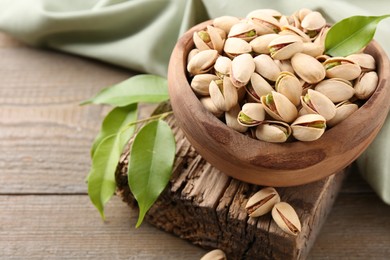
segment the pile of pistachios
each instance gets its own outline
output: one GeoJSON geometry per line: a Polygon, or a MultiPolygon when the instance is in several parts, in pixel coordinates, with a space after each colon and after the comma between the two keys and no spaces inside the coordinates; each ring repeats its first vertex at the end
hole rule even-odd
{"type": "Polygon", "coordinates": [[[214,19],[212,24],[193,34],[194,48],[189,53],[187,63],[192,88],[205,108],[226,123],[229,127],[263,141],[274,142],[283,142],[295,140],[312,141],[321,137],[327,127],[333,127],[357,110],[361,101],[369,98],[375,90],[378,84],[375,60],[371,55],[361,52],[345,57],[331,57],[324,54],[325,37],[330,28],[321,13],[307,9],[302,9],[289,16],[282,15],[279,11],[269,9],[261,9],[250,12],[244,19],[230,16],[224,16],[214,19]]]}

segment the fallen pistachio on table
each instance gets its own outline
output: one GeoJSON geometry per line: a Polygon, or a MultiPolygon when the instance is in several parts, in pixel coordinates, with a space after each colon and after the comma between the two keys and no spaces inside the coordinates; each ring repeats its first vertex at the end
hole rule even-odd
{"type": "MultiPolygon", "coordinates": [[[[243,133],[251,130],[253,137],[267,142],[314,141],[322,136],[327,127],[333,127],[345,119],[355,111],[361,103],[355,101],[368,99],[374,92],[378,84],[375,60],[372,56],[361,51],[332,57],[329,53],[337,53],[337,42],[329,46],[328,33],[332,30],[320,12],[304,8],[288,16],[271,9],[261,9],[252,11],[243,19],[231,16],[224,16],[214,19],[212,24],[193,34],[195,48],[189,52],[187,68],[191,78],[191,86],[207,109],[218,117],[225,118],[228,126],[243,133]],[[205,99],[209,94],[211,99],[205,99]],[[238,124],[232,121],[237,120],[238,124]],[[225,117],[221,116],[225,112],[225,117]]],[[[376,17],[382,19],[388,16],[376,17]]]]}
{"type": "Polygon", "coordinates": [[[205,254],[200,260],[227,260],[225,253],[221,250],[219,249],[215,249],[205,254]]]}

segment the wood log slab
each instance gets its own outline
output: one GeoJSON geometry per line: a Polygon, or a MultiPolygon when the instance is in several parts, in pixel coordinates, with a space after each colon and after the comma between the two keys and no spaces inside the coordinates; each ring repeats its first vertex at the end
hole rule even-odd
{"type": "MultiPolygon", "coordinates": [[[[262,187],[242,182],[229,177],[212,166],[200,156],[186,138],[176,123],[174,116],[170,116],[166,120],[173,129],[177,144],[176,157],[172,177],[168,186],[146,215],[146,221],[159,228],[189,241],[206,249],[220,248],[228,255],[228,259],[305,259],[331,208],[340,188],[346,170],[316,182],[300,186],[284,188],[277,188],[282,200],[287,202],[293,206],[297,212],[302,224],[302,231],[296,238],[281,231],[272,219],[271,213],[258,218],[249,218],[245,210],[245,205],[248,199],[262,187]]],[[[137,208],[137,204],[128,187],[127,174],[127,160],[132,139],[121,158],[116,175],[116,179],[118,188],[117,192],[123,200],[133,208],[137,208]]],[[[169,110],[169,104],[165,104],[157,109],[158,113],[169,110]]]]}

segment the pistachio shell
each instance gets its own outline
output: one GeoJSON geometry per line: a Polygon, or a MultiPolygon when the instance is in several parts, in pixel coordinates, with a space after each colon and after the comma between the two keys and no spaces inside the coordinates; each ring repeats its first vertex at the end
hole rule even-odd
{"type": "Polygon", "coordinates": [[[324,53],[325,48],[324,46],[316,43],[310,42],[306,42],[301,46],[303,46],[302,53],[308,54],[309,55],[313,57],[317,57],[321,55],[322,55],[323,51],[324,53]]]}
{"type": "Polygon", "coordinates": [[[232,26],[240,21],[239,18],[232,16],[220,16],[222,17],[218,17],[213,20],[213,25],[217,28],[219,28],[223,30],[227,34],[228,34],[232,26]]]}
{"type": "Polygon", "coordinates": [[[231,63],[231,78],[233,85],[237,87],[237,88],[245,86],[249,81],[251,77],[255,70],[255,63],[251,55],[249,54],[242,54],[236,57],[235,57],[231,63]]]}
{"type": "Polygon", "coordinates": [[[201,100],[200,101],[205,108],[210,112],[217,117],[220,117],[223,113],[223,111],[218,109],[215,105],[211,98],[209,97],[203,97],[199,99],[201,100]]]}
{"type": "Polygon", "coordinates": [[[301,224],[297,214],[295,211],[288,203],[284,202],[280,202],[276,204],[275,205],[272,210],[272,216],[276,224],[285,232],[292,235],[297,236],[301,230],[301,224]]]}
{"type": "Polygon", "coordinates": [[[348,102],[343,102],[336,106],[336,114],[331,120],[327,121],[327,125],[331,127],[335,126],[336,125],[348,117],[354,112],[358,110],[358,105],[348,102]]]}
{"type": "Polygon", "coordinates": [[[326,125],[326,121],[324,117],[320,115],[316,114],[306,114],[308,115],[303,115],[297,118],[291,125],[292,133],[295,138],[300,141],[313,141],[319,139],[325,131],[326,125]]]}
{"type": "Polygon", "coordinates": [[[238,103],[238,96],[237,91],[233,84],[231,82],[230,78],[225,76],[223,80],[215,80],[211,81],[209,88],[210,96],[216,107],[220,110],[224,111],[228,111],[234,106],[238,103]]]}
{"type": "Polygon", "coordinates": [[[292,57],[291,61],[292,67],[293,65],[294,70],[300,78],[301,78],[306,82],[313,84],[319,82],[325,78],[326,73],[324,68],[320,62],[311,56],[306,54],[301,53],[297,53],[292,57]]]}
{"type": "Polygon", "coordinates": [[[255,17],[259,17],[263,15],[271,16],[277,19],[281,17],[282,15],[279,11],[272,9],[258,9],[254,10],[249,13],[248,12],[247,18],[255,17]]]}
{"type": "Polygon", "coordinates": [[[237,131],[242,133],[246,132],[248,128],[247,127],[240,124],[239,124],[237,119],[239,114],[241,110],[239,104],[234,105],[229,111],[225,112],[225,121],[227,126],[237,131]]]}
{"type": "Polygon", "coordinates": [[[250,217],[258,217],[264,215],[272,210],[273,206],[277,203],[280,202],[280,197],[276,190],[272,187],[267,187],[262,189],[250,197],[245,207],[250,217]]]}
{"type": "Polygon", "coordinates": [[[225,40],[224,51],[228,57],[233,58],[236,56],[241,55],[239,54],[250,53],[252,50],[252,48],[250,44],[244,40],[239,38],[229,38],[225,40]]]}
{"type": "Polygon", "coordinates": [[[188,63],[187,68],[188,72],[193,75],[202,74],[207,72],[212,69],[215,62],[218,57],[218,52],[215,50],[203,50],[205,51],[201,51],[193,56],[188,63]]]}
{"type": "Polygon", "coordinates": [[[322,28],[326,25],[326,21],[322,15],[322,14],[316,11],[311,12],[307,13],[301,21],[301,25],[304,29],[309,31],[318,30],[322,28]]]}
{"type": "Polygon", "coordinates": [[[259,35],[274,33],[278,33],[280,30],[280,25],[277,19],[267,14],[261,13],[256,13],[254,12],[247,15],[248,20],[254,25],[257,33],[259,35]]]}
{"type": "Polygon", "coordinates": [[[303,8],[297,11],[297,16],[300,21],[302,21],[309,13],[314,12],[310,9],[306,8],[303,8]]]}
{"type": "Polygon", "coordinates": [[[276,81],[277,77],[279,76],[280,70],[276,63],[273,60],[270,56],[265,54],[262,54],[257,56],[253,59],[255,63],[255,71],[265,78],[271,81],[276,81]]]}
{"type": "Polygon", "coordinates": [[[275,87],[276,91],[282,94],[288,98],[296,107],[300,104],[300,98],[302,94],[302,87],[301,83],[295,75],[289,72],[284,71],[280,73],[275,83],[275,87]]]}
{"type": "Polygon", "coordinates": [[[378,76],[376,72],[374,71],[369,71],[371,72],[366,72],[361,75],[356,81],[354,86],[355,92],[355,96],[360,99],[367,99],[374,93],[376,88],[378,84],[378,76]]]}
{"type": "Polygon", "coordinates": [[[310,114],[309,110],[308,112],[304,107],[300,107],[302,108],[298,111],[298,117],[303,115],[310,114]]]}
{"type": "Polygon", "coordinates": [[[271,41],[280,36],[279,35],[274,33],[273,33],[269,34],[265,34],[257,37],[250,42],[253,51],[258,54],[269,54],[269,50],[268,46],[271,41]]]}
{"type": "Polygon", "coordinates": [[[328,59],[323,63],[323,64],[326,70],[326,76],[330,78],[342,78],[347,80],[351,80],[355,79],[360,76],[361,70],[361,69],[359,65],[353,62],[353,61],[343,57],[333,57],[328,59]]]}
{"type": "Polygon", "coordinates": [[[291,130],[290,126],[286,123],[279,121],[274,121],[266,120],[268,121],[264,121],[259,125],[257,126],[256,131],[256,138],[263,141],[277,143],[281,143],[286,142],[292,131],[291,130]]]}
{"type": "Polygon", "coordinates": [[[363,53],[356,53],[358,54],[353,54],[346,57],[347,59],[351,60],[355,63],[359,65],[361,67],[362,71],[371,71],[376,69],[376,65],[374,57],[369,54],[363,53]]]}
{"type": "Polygon", "coordinates": [[[287,71],[294,74],[295,72],[291,64],[291,61],[289,60],[274,60],[274,61],[278,66],[281,72],[282,71],[287,71]]]}
{"type": "Polygon", "coordinates": [[[274,90],[273,88],[263,77],[256,73],[253,73],[250,80],[250,84],[246,84],[245,88],[247,92],[252,98],[258,102],[260,102],[260,97],[264,95],[266,95],[274,90]]]}
{"type": "Polygon", "coordinates": [[[240,38],[246,41],[250,41],[256,37],[257,36],[256,33],[255,27],[251,24],[243,22],[241,22],[232,26],[232,27],[228,35],[229,38],[235,37],[236,38],[240,38]]]}
{"type": "Polygon", "coordinates": [[[283,121],[288,123],[294,121],[298,114],[298,112],[294,104],[286,97],[284,95],[274,91],[272,91],[272,92],[266,96],[262,96],[261,98],[262,104],[263,105],[265,110],[272,118],[283,121]],[[270,104],[266,101],[270,99],[271,96],[271,104],[270,104]]]}
{"type": "Polygon", "coordinates": [[[205,50],[209,50],[211,49],[209,45],[208,44],[211,40],[209,35],[208,32],[204,31],[199,31],[201,32],[194,32],[193,36],[193,40],[196,48],[200,50],[201,51],[205,50]]]}
{"type": "Polygon", "coordinates": [[[218,249],[214,249],[216,250],[213,250],[204,255],[200,260],[227,260],[227,258],[225,254],[222,250],[218,249]]]}
{"type": "Polygon", "coordinates": [[[238,115],[237,120],[239,124],[249,127],[259,125],[265,118],[265,112],[263,107],[262,104],[258,103],[247,103],[242,106],[241,112],[238,115]]]}
{"type": "Polygon", "coordinates": [[[216,61],[214,65],[214,68],[217,75],[221,78],[222,78],[225,76],[230,76],[231,62],[231,60],[227,57],[223,56],[219,56],[216,61]]]}
{"type": "Polygon", "coordinates": [[[301,37],[294,35],[283,35],[271,41],[268,46],[270,50],[270,53],[272,58],[278,60],[284,60],[289,59],[295,54],[302,51],[303,47],[303,43],[301,37]]]}
{"type": "Polygon", "coordinates": [[[217,29],[212,26],[207,26],[207,30],[209,34],[211,42],[212,48],[218,51],[218,53],[221,53],[223,49],[224,43],[224,41],[219,33],[217,29]]]}
{"type": "Polygon", "coordinates": [[[200,50],[195,48],[196,49],[192,49],[189,53],[187,57],[187,63],[189,63],[189,62],[194,56],[200,52],[200,50]]]}
{"type": "Polygon", "coordinates": [[[336,108],[332,101],[327,97],[323,94],[317,91],[310,89],[308,89],[307,94],[303,97],[302,95],[301,99],[301,103],[304,108],[311,113],[319,114],[323,116],[326,120],[330,120],[331,119],[335,116],[336,112],[336,108]]]}
{"type": "Polygon", "coordinates": [[[280,31],[279,35],[293,35],[301,37],[302,41],[305,42],[311,42],[311,41],[310,37],[301,30],[299,28],[289,25],[285,25],[281,27],[281,33],[280,31]]]}
{"type": "Polygon", "coordinates": [[[337,78],[333,78],[331,79],[327,79],[320,82],[316,85],[315,90],[323,94],[329,98],[333,103],[336,103],[347,100],[351,98],[352,98],[355,93],[351,83],[349,81],[342,79],[337,78]]]}
{"type": "Polygon", "coordinates": [[[219,78],[215,75],[211,74],[197,74],[199,75],[195,75],[191,82],[191,86],[194,91],[195,92],[200,95],[204,96],[208,96],[209,94],[209,86],[211,81],[213,80],[217,80],[219,78]]]}

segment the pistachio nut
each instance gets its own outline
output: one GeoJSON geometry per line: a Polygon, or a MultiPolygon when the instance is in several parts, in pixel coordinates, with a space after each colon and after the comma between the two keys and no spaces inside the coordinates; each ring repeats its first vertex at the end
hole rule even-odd
{"type": "Polygon", "coordinates": [[[228,35],[228,38],[232,38],[232,37],[236,38],[240,38],[244,40],[249,42],[257,36],[255,28],[253,25],[254,24],[244,23],[246,22],[241,22],[232,26],[232,27],[228,35]]]}
{"type": "Polygon", "coordinates": [[[272,187],[266,187],[257,192],[252,196],[251,196],[246,205],[245,208],[247,212],[250,217],[258,217],[264,215],[272,210],[273,206],[277,203],[280,202],[280,197],[277,191],[272,187]]]}
{"type": "Polygon", "coordinates": [[[244,40],[239,38],[229,38],[225,40],[224,51],[228,57],[232,59],[236,56],[241,55],[239,54],[250,53],[252,50],[252,48],[250,44],[244,40]]]}
{"type": "Polygon", "coordinates": [[[283,35],[276,38],[269,43],[268,48],[269,46],[269,51],[272,58],[278,60],[283,60],[290,59],[293,55],[302,51],[303,49],[303,42],[301,37],[294,35],[283,35]]]}
{"type": "Polygon", "coordinates": [[[211,43],[211,39],[209,34],[207,31],[203,30],[202,31],[196,32],[193,33],[193,40],[196,48],[200,50],[201,51],[205,50],[209,50],[211,49],[209,45],[211,43]]]}
{"type": "Polygon", "coordinates": [[[344,101],[346,102],[342,102],[337,105],[336,106],[336,114],[331,120],[327,121],[327,125],[331,127],[332,127],[336,125],[348,117],[354,112],[358,110],[358,105],[352,103],[348,101],[344,101]]]}
{"type": "Polygon", "coordinates": [[[273,118],[285,122],[289,123],[293,121],[297,116],[298,112],[294,104],[286,97],[284,95],[274,91],[272,91],[272,92],[266,95],[261,97],[261,101],[264,108],[267,113],[268,114],[273,118]]]}
{"type": "Polygon", "coordinates": [[[310,9],[306,8],[301,8],[303,9],[298,10],[295,15],[296,15],[299,20],[302,21],[309,13],[314,12],[310,9]]]}
{"type": "Polygon", "coordinates": [[[241,125],[237,120],[238,116],[241,111],[241,106],[240,108],[239,104],[234,105],[229,111],[225,112],[225,121],[227,126],[239,132],[243,133],[247,131],[248,127],[241,125]]]}
{"type": "Polygon", "coordinates": [[[286,123],[279,121],[264,120],[261,124],[257,126],[255,135],[257,139],[268,142],[277,143],[281,143],[286,142],[289,137],[290,136],[292,131],[289,125],[286,123]]]}
{"type": "Polygon", "coordinates": [[[295,138],[300,141],[312,141],[316,140],[321,137],[324,132],[325,132],[326,126],[326,121],[324,117],[318,114],[308,114],[298,117],[291,125],[292,133],[295,138]]]}
{"type": "Polygon", "coordinates": [[[240,22],[239,18],[232,16],[220,16],[222,17],[215,18],[213,21],[213,23],[214,27],[222,29],[227,35],[233,25],[240,22]]]}
{"type": "Polygon", "coordinates": [[[259,17],[263,15],[274,17],[276,20],[281,19],[279,18],[283,15],[278,11],[273,9],[257,9],[255,10],[254,10],[249,13],[248,12],[247,18],[254,17],[259,17]]]}
{"type": "Polygon", "coordinates": [[[294,26],[288,24],[281,27],[281,33],[280,31],[279,35],[293,35],[301,37],[302,41],[305,42],[311,42],[311,41],[310,37],[301,30],[298,28],[294,26]]]}
{"type": "Polygon", "coordinates": [[[272,86],[261,76],[257,73],[253,73],[250,80],[250,83],[245,86],[246,91],[251,98],[257,102],[261,102],[260,99],[261,96],[266,95],[274,90],[272,86]]]}
{"type": "Polygon", "coordinates": [[[372,71],[376,69],[376,66],[374,57],[369,54],[363,53],[355,53],[357,54],[352,54],[346,57],[347,59],[351,60],[360,66],[363,72],[372,71]]]}
{"type": "Polygon", "coordinates": [[[208,96],[209,94],[209,86],[211,81],[213,80],[217,80],[218,78],[216,75],[212,74],[197,74],[199,75],[195,75],[191,82],[191,87],[195,93],[196,93],[202,96],[208,96]]]}
{"type": "Polygon", "coordinates": [[[376,72],[374,71],[369,71],[371,72],[366,72],[362,73],[356,81],[354,86],[355,92],[355,96],[360,99],[367,99],[374,93],[376,88],[378,84],[378,76],[376,72]]]}
{"type": "Polygon", "coordinates": [[[312,84],[317,83],[324,79],[326,74],[325,70],[321,63],[316,59],[309,55],[302,53],[297,53],[292,57],[291,62],[292,66],[297,75],[301,78],[306,82],[312,84]]]}
{"type": "Polygon", "coordinates": [[[218,249],[214,249],[216,250],[213,250],[204,255],[200,260],[227,260],[227,258],[225,254],[222,250],[218,249]]]}
{"type": "Polygon", "coordinates": [[[223,77],[225,78],[211,81],[209,88],[210,96],[216,107],[220,110],[224,111],[228,111],[234,106],[238,103],[238,97],[237,90],[231,82],[230,77],[223,77]]]}
{"type": "Polygon", "coordinates": [[[295,72],[291,64],[290,60],[274,60],[274,61],[278,66],[281,72],[282,71],[287,71],[294,74],[295,72]]]}
{"type": "Polygon", "coordinates": [[[275,83],[275,87],[276,91],[282,94],[288,98],[296,107],[300,104],[300,98],[302,94],[302,87],[301,83],[297,77],[293,74],[289,72],[285,71],[284,71],[279,74],[279,76],[275,83]]]}
{"type": "Polygon", "coordinates": [[[219,31],[214,27],[209,25],[208,27],[207,25],[207,31],[208,31],[211,42],[211,48],[217,50],[219,54],[220,53],[222,52],[224,44],[224,40],[219,31]]]}
{"type": "Polygon", "coordinates": [[[205,51],[201,51],[193,56],[189,61],[187,67],[188,72],[192,75],[202,74],[206,73],[212,69],[216,60],[218,57],[218,52],[215,50],[203,50],[205,51]]]}
{"type": "Polygon", "coordinates": [[[309,36],[311,39],[315,38],[323,27],[326,26],[326,21],[322,15],[322,14],[316,11],[312,11],[312,12],[307,13],[301,21],[301,26],[304,30],[309,36]]]}
{"type": "Polygon", "coordinates": [[[317,57],[321,55],[325,50],[325,46],[323,45],[312,42],[306,42],[301,46],[303,46],[302,53],[308,54],[309,55],[313,57],[317,57]]]}
{"type": "Polygon", "coordinates": [[[275,204],[272,210],[272,215],[273,219],[278,226],[285,232],[292,235],[296,236],[300,233],[301,229],[301,225],[300,221],[296,212],[292,206],[285,202],[280,202],[276,204],[275,204]]]}
{"type": "Polygon", "coordinates": [[[279,20],[279,24],[281,28],[284,26],[290,25],[290,18],[288,16],[282,15],[279,20]]]}
{"type": "Polygon", "coordinates": [[[270,15],[262,13],[263,12],[252,12],[247,15],[247,19],[248,19],[250,23],[252,23],[255,27],[257,34],[260,35],[274,33],[279,33],[280,31],[280,25],[277,19],[270,15]]]}
{"type": "Polygon", "coordinates": [[[316,44],[322,45],[325,50],[325,40],[328,32],[330,28],[329,26],[326,26],[322,28],[313,42],[316,44]]]}
{"type": "Polygon", "coordinates": [[[217,108],[211,98],[212,97],[202,97],[201,96],[200,101],[205,108],[210,112],[217,117],[220,117],[223,113],[223,111],[217,108]]]}
{"type": "Polygon", "coordinates": [[[192,58],[193,57],[200,52],[200,50],[195,48],[191,50],[188,54],[187,59],[187,64],[192,58]]]}
{"type": "Polygon", "coordinates": [[[227,57],[223,56],[219,56],[216,61],[214,65],[214,69],[217,76],[221,78],[222,78],[225,76],[230,76],[231,63],[231,59],[230,59],[227,57]]]}
{"type": "Polygon", "coordinates": [[[274,33],[270,33],[272,34],[265,34],[257,37],[248,43],[251,45],[253,51],[258,54],[269,54],[269,50],[268,46],[271,41],[279,37],[279,35],[274,33]]]}
{"type": "Polygon", "coordinates": [[[310,114],[309,110],[308,112],[304,107],[301,107],[298,112],[298,117],[303,115],[310,114]]]}
{"type": "Polygon", "coordinates": [[[275,81],[278,77],[280,72],[281,72],[278,66],[270,56],[265,54],[260,54],[253,59],[255,63],[255,71],[261,75],[263,77],[271,81],[275,81]]]}
{"type": "Polygon", "coordinates": [[[355,93],[355,92],[352,86],[351,82],[344,79],[338,78],[330,78],[332,79],[327,79],[320,82],[316,85],[315,90],[323,94],[329,98],[333,103],[336,103],[347,100],[351,98],[352,98],[355,93]]]}
{"type": "Polygon", "coordinates": [[[251,55],[249,54],[242,54],[238,56],[237,56],[232,60],[231,65],[231,78],[233,85],[237,87],[238,88],[245,86],[249,81],[251,77],[255,70],[255,64],[253,59],[251,55]]]}
{"type": "Polygon", "coordinates": [[[326,76],[329,78],[343,78],[347,80],[353,80],[357,78],[361,74],[361,70],[360,66],[351,60],[343,57],[334,57],[327,59],[323,64],[323,65],[326,71],[326,76]]]}
{"type": "Polygon", "coordinates": [[[237,122],[243,126],[250,127],[259,125],[265,118],[265,112],[263,107],[262,104],[258,103],[247,103],[243,105],[241,110],[237,117],[237,122]]]}
{"type": "Polygon", "coordinates": [[[336,112],[336,108],[334,104],[328,97],[321,93],[317,91],[310,89],[308,89],[306,95],[301,97],[301,103],[304,108],[311,113],[319,114],[323,116],[326,120],[330,120],[331,119],[335,116],[336,112]]]}

